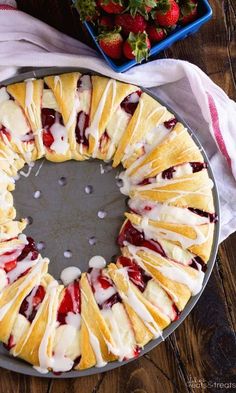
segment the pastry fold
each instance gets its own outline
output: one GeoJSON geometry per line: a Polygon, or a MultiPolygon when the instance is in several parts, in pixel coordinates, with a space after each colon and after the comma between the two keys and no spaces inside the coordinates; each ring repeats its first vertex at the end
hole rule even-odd
{"type": "Polygon", "coordinates": [[[147,300],[137,288],[129,280],[127,274],[125,274],[124,269],[120,268],[114,264],[108,264],[108,272],[115,284],[125,306],[133,327],[137,344],[142,347],[144,345],[152,338],[162,335],[162,331],[170,322],[170,320],[147,300]]]}
{"type": "Polygon", "coordinates": [[[0,242],[8,240],[16,237],[26,228],[27,224],[27,223],[26,219],[22,219],[19,221],[7,221],[2,224],[0,224],[0,242]]]}
{"type": "Polygon", "coordinates": [[[170,241],[180,246],[184,249],[186,249],[190,251],[198,256],[206,263],[208,262],[210,256],[213,239],[214,229],[214,224],[212,223],[192,226],[188,225],[178,224],[160,221],[154,221],[149,219],[144,222],[141,216],[131,213],[126,213],[125,215],[132,224],[139,227],[140,230],[144,232],[148,239],[150,238],[158,241],[158,238],[170,241]]]}
{"type": "MultiPolygon", "coordinates": [[[[157,128],[161,121],[168,119],[168,115],[170,115],[166,108],[160,104],[150,96],[146,93],[142,93],[136,110],[126,129],[121,138],[113,160],[113,167],[117,167],[121,161],[125,168],[129,167],[135,160],[145,153],[145,140],[148,133],[154,129],[157,128]]],[[[151,143],[156,143],[156,140],[151,143]]],[[[158,134],[156,137],[158,141],[158,134]]]]}
{"type": "MultiPolygon", "coordinates": [[[[137,247],[135,257],[136,262],[154,278],[169,295],[173,301],[176,305],[179,311],[183,310],[191,296],[191,290],[187,284],[188,280],[192,283],[191,277],[194,281],[194,278],[198,279],[198,272],[194,269],[187,266],[183,266],[168,259],[163,257],[160,255],[145,248],[137,247]],[[178,276],[177,278],[176,272],[180,274],[182,273],[186,278],[185,282],[178,281],[178,276]],[[171,273],[173,269],[173,273],[171,273]]],[[[134,257],[133,253],[130,251],[129,247],[125,247],[121,252],[127,257],[134,257]]]]}
{"type": "Polygon", "coordinates": [[[10,177],[15,177],[17,176],[17,172],[25,165],[25,162],[23,158],[17,153],[13,151],[11,146],[10,145],[6,145],[3,141],[0,141],[0,169],[4,172],[10,177]]]}
{"type": "Polygon", "coordinates": [[[3,187],[0,187],[0,225],[15,218],[16,216],[16,211],[13,205],[13,197],[10,191],[9,191],[3,187]]]}
{"type": "Polygon", "coordinates": [[[100,366],[104,363],[115,360],[118,358],[109,348],[115,348],[115,344],[107,325],[102,315],[96,302],[90,285],[86,273],[83,273],[80,280],[81,296],[81,326],[80,337],[81,359],[76,369],[80,369],[81,370],[95,365],[100,366]]]}
{"type": "Polygon", "coordinates": [[[68,145],[68,149],[65,154],[61,154],[51,150],[47,148],[45,154],[47,159],[51,161],[58,162],[72,159],[72,151],[75,147],[75,130],[77,117],[77,113],[79,109],[79,102],[77,96],[77,84],[81,74],[77,72],[73,72],[71,73],[64,74],[53,76],[48,76],[43,79],[47,85],[53,93],[55,98],[58,105],[59,111],[62,116],[64,125],[66,129],[68,145]]]}
{"type": "Polygon", "coordinates": [[[8,175],[1,167],[1,164],[0,166],[0,188],[3,189],[7,189],[9,191],[13,191],[15,188],[15,181],[13,177],[8,175]]]}
{"type": "Polygon", "coordinates": [[[104,144],[100,139],[105,132],[110,119],[121,103],[128,95],[138,90],[137,87],[130,84],[126,84],[109,78],[98,76],[92,76],[92,95],[90,115],[90,124],[87,130],[89,137],[89,154],[94,158],[105,159],[109,148],[111,134],[104,144]],[[100,149],[102,144],[102,150],[100,149]]]}
{"type": "Polygon", "coordinates": [[[12,284],[6,287],[2,292],[0,296],[0,340],[6,344],[7,344],[15,321],[17,316],[20,309],[21,304],[26,296],[30,293],[34,286],[39,284],[42,276],[47,273],[48,264],[48,260],[41,259],[26,275],[20,278],[12,284]]]}
{"type": "Polygon", "coordinates": [[[14,347],[12,352],[14,356],[17,356],[46,372],[47,369],[53,368],[53,355],[52,351],[56,325],[57,313],[60,293],[64,286],[59,285],[49,274],[45,276],[45,285],[47,289],[44,299],[40,306],[34,319],[28,328],[21,337],[16,346],[14,347]]]}
{"type": "MultiPolygon", "coordinates": [[[[33,79],[31,80],[27,80],[24,82],[16,83],[8,86],[7,89],[8,93],[16,100],[23,110],[27,118],[32,130],[35,139],[35,143],[37,150],[37,156],[32,159],[41,158],[44,154],[44,148],[42,138],[41,108],[43,88],[43,79],[33,79]]],[[[32,155],[35,156],[35,153],[32,155]]]]}
{"type": "Polygon", "coordinates": [[[158,182],[142,186],[133,186],[130,193],[131,198],[137,197],[148,200],[167,204],[179,207],[189,207],[202,210],[210,213],[214,212],[214,205],[212,192],[213,184],[212,180],[209,178],[206,168],[201,171],[194,173],[172,180],[166,180],[162,182],[158,182]]]}
{"type": "Polygon", "coordinates": [[[167,169],[180,164],[191,162],[204,162],[203,157],[195,143],[188,132],[185,128],[181,123],[177,123],[174,128],[163,142],[155,148],[146,156],[142,159],[129,168],[129,176],[137,177],[140,180],[136,182],[138,183],[142,180],[148,178],[154,177],[159,173],[167,169]]]}

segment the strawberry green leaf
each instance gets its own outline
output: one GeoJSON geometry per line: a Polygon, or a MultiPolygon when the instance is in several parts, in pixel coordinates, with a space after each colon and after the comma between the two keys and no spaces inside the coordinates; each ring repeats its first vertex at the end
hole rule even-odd
{"type": "Polygon", "coordinates": [[[144,33],[141,33],[135,34],[131,32],[129,35],[128,40],[127,40],[132,50],[133,55],[134,55],[137,62],[140,63],[143,59],[147,59],[149,54],[149,49],[147,43],[147,35],[144,31],[144,33]]]}
{"type": "Polygon", "coordinates": [[[76,0],[74,4],[79,13],[81,21],[89,21],[93,19],[95,15],[97,15],[98,11],[97,13],[96,2],[93,0],[76,0]]]}

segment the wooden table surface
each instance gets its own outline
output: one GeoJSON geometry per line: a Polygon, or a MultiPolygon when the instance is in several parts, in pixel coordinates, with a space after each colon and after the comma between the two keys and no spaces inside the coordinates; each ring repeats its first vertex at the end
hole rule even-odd
{"type": "MultiPolygon", "coordinates": [[[[230,237],[220,246],[216,265],[206,288],[199,302],[184,323],[163,343],[146,355],[130,364],[109,372],[88,377],[71,380],[54,380],[39,378],[32,378],[1,369],[0,380],[0,393],[60,393],[64,392],[73,393],[132,393],[147,393],[224,392],[236,391],[236,286],[236,233],[230,237]]],[[[209,22],[195,35],[177,43],[170,49],[161,54],[161,57],[185,59],[201,67],[231,98],[236,99],[236,0],[210,0],[213,10],[213,19],[209,22]]],[[[33,15],[64,32],[74,37],[87,39],[82,29],[76,12],[71,8],[69,0],[17,0],[19,8],[33,15]]]]}

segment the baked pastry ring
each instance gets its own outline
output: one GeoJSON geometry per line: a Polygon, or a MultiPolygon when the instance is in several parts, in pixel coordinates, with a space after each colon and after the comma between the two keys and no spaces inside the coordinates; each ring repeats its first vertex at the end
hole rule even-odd
{"type": "Polygon", "coordinates": [[[213,183],[209,177],[202,153],[185,127],[161,104],[138,87],[101,76],[72,72],[36,80],[29,80],[0,88],[0,333],[0,339],[13,356],[17,356],[32,364],[40,372],[63,372],[104,366],[107,362],[126,360],[139,355],[141,348],[151,340],[162,336],[163,330],[173,321],[177,320],[190,298],[200,292],[212,248],[215,225],[217,220],[212,193],[213,183]],[[33,240],[22,233],[27,224],[27,219],[15,220],[16,214],[11,193],[15,187],[15,178],[25,163],[30,163],[42,157],[57,163],[72,159],[80,161],[91,158],[112,160],[114,168],[121,163],[126,170],[119,175],[123,183],[120,191],[129,196],[128,211],[118,237],[121,253],[114,263],[110,263],[105,267],[98,264],[92,266],[77,279],[64,286],[59,284],[48,272],[49,260],[40,255],[33,240]]]}

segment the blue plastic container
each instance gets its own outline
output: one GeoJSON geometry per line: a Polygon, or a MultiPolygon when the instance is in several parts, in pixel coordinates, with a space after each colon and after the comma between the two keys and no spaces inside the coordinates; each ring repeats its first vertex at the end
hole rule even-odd
{"type": "MultiPolygon", "coordinates": [[[[177,26],[165,39],[153,46],[150,51],[150,56],[152,58],[160,52],[170,47],[174,43],[179,40],[181,40],[192,34],[196,33],[201,26],[209,20],[212,16],[212,10],[207,0],[198,0],[198,18],[194,21],[185,26],[177,26]]],[[[99,44],[96,38],[96,33],[93,25],[88,22],[83,22],[89,32],[99,50],[102,54],[105,59],[112,69],[117,72],[124,72],[134,66],[138,64],[135,60],[119,61],[113,60],[104,53],[99,44]]]]}

